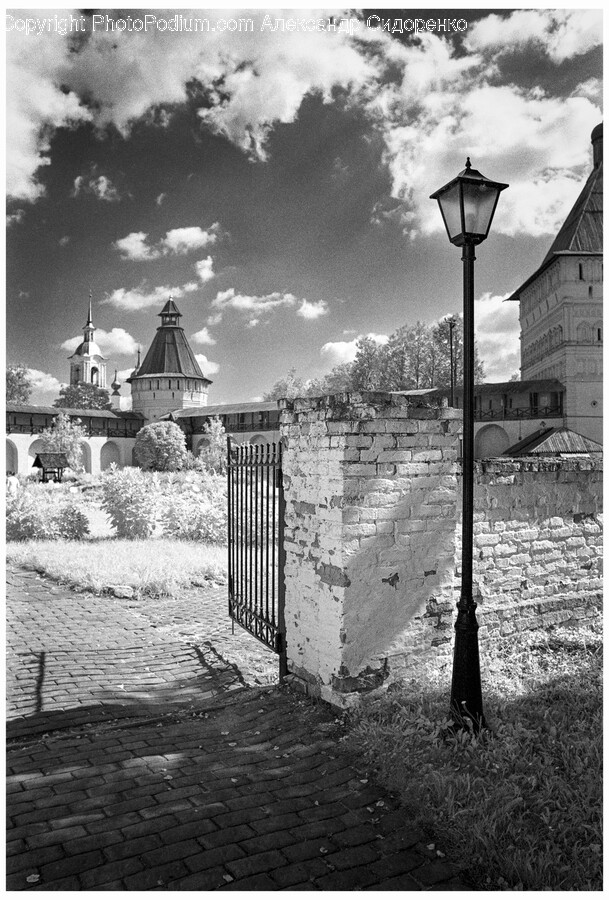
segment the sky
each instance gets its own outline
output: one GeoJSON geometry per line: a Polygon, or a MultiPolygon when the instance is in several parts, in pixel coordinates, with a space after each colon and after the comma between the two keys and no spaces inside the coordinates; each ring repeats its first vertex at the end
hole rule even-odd
{"type": "MultiPolygon", "coordinates": [[[[602,15],[599,10],[530,8],[373,10],[165,9],[96,9],[95,18],[76,9],[10,9],[6,19],[7,161],[7,362],[27,365],[35,388],[30,402],[50,405],[69,376],[69,356],[81,340],[91,291],[96,340],[107,358],[108,384],[117,369],[122,383],[134,367],[139,346],[146,351],[161,320],[156,317],[171,294],[182,314],[181,323],[210,386],[210,404],[257,400],[294,366],[300,378],[315,378],[354,358],[357,338],[371,334],[379,343],[403,324],[434,321],[462,310],[461,253],[448,242],[436,202],[428,196],[462,170],[467,156],[485,176],[510,185],[501,196],[489,238],[476,250],[476,334],[488,381],[508,380],[519,368],[518,304],[502,302],[538,267],[591,170],[590,132],[602,119],[602,15]],[[411,30],[418,17],[443,22],[445,29],[411,30]]],[[[120,390],[128,408],[129,385],[120,390]]]]}

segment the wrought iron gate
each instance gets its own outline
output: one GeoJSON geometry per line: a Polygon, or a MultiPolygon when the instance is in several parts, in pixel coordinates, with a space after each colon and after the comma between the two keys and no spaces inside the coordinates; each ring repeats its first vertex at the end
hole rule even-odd
{"type": "Polygon", "coordinates": [[[241,445],[233,444],[228,436],[228,574],[229,614],[232,619],[267,646],[279,654],[280,679],[287,674],[286,660],[284,606],[284,504],[281,462],[281,444],[241,445]]]}

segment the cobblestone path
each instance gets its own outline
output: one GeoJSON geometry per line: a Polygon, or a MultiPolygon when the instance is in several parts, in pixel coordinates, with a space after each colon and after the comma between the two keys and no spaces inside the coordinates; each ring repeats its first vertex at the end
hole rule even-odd
{"type": "Polygon", "coordinates": [[[254,643],[249,660],[245,635],[232,636],[230,626],[213,624],[225,589],[205,591],[210,620],[202,613],[190,619],[192,597],[152,605],[76,593],[32,574],[9,569],[7,591],[8,690],[9,694],[7,778],[7,890],[468,890],[456,867],[410,821],[391,796],[371,781],[340,744],[343,728],[330,709],[274,685],[252,686],[256,679],[271,677],[276,658],[254,643]]]}

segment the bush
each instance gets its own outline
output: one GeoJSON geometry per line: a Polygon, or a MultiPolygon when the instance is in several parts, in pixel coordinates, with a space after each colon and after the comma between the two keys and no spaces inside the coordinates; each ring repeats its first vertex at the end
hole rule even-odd
{"type": "Polygon", "coordinates": [[[44,540],[56,540],[62,538],[70,540],[82,540],[89,532],[88,518],[73,504],[58,504],[52,496],[45,492],[38,490],[33,492],[25,491],[15,498],[7,498],[6,511],[6,540],[11,541],[44,540]]]}
{"type": "Polygon", "coordinates": [[[158,504],[159,483],[156,475],[149,475],[136,468],[127,468],[119,470],[114,463],[102,478],[102,507],[109,517],[118,537],[132,539],[150,537],[154,531],[158,504]]]}
{"type": "Polygon", "coordinates": [[[219,544],[227,542],[227,508],[225,479],[219,476],[208,476],[204,478],[195,478],[191,477],[175,480],[167,485],[172,490],[164,495],[163,510],[161,521],[165,536],[175,538],[219,544]]]}
{"type": "Polygon", "coordinates": [[[134,449],[135,455],[142,468],[157,471],[172,471],[182,469],[186,460],[186,442],[184,433],[179,426],[172,422],[157,422],[143,427],[137,434],[134,449]]]}

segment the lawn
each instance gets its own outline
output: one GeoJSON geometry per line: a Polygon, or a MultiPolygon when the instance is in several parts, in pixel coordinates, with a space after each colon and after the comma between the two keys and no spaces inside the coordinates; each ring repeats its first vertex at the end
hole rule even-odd
{"type": "Polygon", "coordinates": [[[118,587],[131,587],[136,595],[178,595],[180,589],[210,581],[225,582],[227,552],[225,547],[159,537],[147,540],[132,540],[99,537],[80,541],[32,541],[7,544],[7,561],[38,571],[69,585],[99,593],[118,587]]]}
{"type": "Polygon", "coordinates": [[[425,827],[470,868],[479,890],[602,890],[602,634],[600,625],[575,629],[561,628],[541,636],[530,634],[493,643],[492,653],[483,653],[483,689],[488,730],[477,737],[467,732],[447,732],[448,685],[440,685],[432,670],[416,684],[405,685],[381,699],[368,702],[352,714],[348,742],[384,784],[399,794],[416,822],[425,827]]]}

